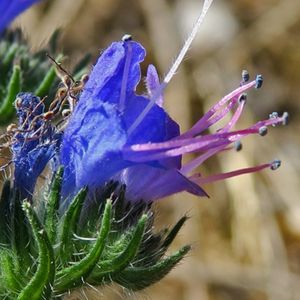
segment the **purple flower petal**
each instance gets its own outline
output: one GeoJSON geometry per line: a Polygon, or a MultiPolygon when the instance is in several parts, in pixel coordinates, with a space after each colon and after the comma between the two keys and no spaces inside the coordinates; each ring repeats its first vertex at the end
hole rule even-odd
{"type": "Polygon", "coordinates": [[[191,173],[210,157],[222,151],[231,149],[233,143],[250,134],[260,134],[262,126],[267,126],[285,122],[286,117],[275,115],[270,119],[259,122],[243,130],[232,130],[237,123],[244,109],[246,101],[242,93],[251,88],[257,87],[257,80],[248,83],[242,82],[240,86],[223,98],[216,104],[187,132],[180,134],[178,123],[172,120],[162,106],[162,96],[158,93],[163,90],[154,66],[149,66],[146,80],[149,97],[136,94],[136,88],[141,79],[140,64],[145,56],[145,50],[139,43],[128,40],[120,42],[115,42],[100,56],[80,97],[79,102],[69,121],[64,136],[61,151],[61,162],[66,168],[64,185],[65,195],[86,185],[95,189],[100,188],[106,181],[115,180],[127,185],[127,198],[133,201],[143,199],[147,201],[155,200],[184,190],[196,195],[207,196],[200,184],[271,166],[267,163],[262,167],[246,169],[207,177],[202,177],[191,173]],[[205,134],[202,133],[225,117],[230,111],[234,111],[230,120],[215,133],[205,134]],[[188,153],[197,153],[196,157],[182,166],[181,162],[182,156],[188,153]]]}
{"type": "Polygon", "coordinates": [[[179,192],[186,191],[198,196],[208,196],[204,190],[198,185],[191,181],[174,168],[166,170],[160,168],[156,168],[146,165],[141,164],[122,170],[114,179],[126,185],[126,192],[127,198],[131,201],[137,201],[142,199],[144,200],[151,201],[166,197],[179,192]]]}
{"type": "MultiPolygon", "coordinates": [[[[160,87],[159,77],[156,69],[154,65],[149,65],[147,71],[146,84],[149,96],[151,97],[151,96],[155,95],[155,93],[160,87]]],[[[160,95],[156,101],[156,104],[161,107],[163,107],[163,102],[164,102],[162,94],[161,97],[160,95]]]]}
{"type": "Polygon", "coordinates": [[[13,153],[14,171],[14,183],[20,192],[23,198],[31,198],[37,178],[42,172],[48,163],[56,154],[57,149],[60,137],[49,124],[45,124],[42,115],[44,111],[44,105],[39,98],[30,93],[21,93],[17,95],[16,105],[18,120],[18,129],[13,138],[13,143],[11,148],[13,153]]]}
{"type": "Polygon", "coordinates": [[[117,172],[129,164],[122,159],[122,149],[126,142],[126,133],[122,119],[119,114],[114,105],[97,101],[90,107],[88,102],[80,101],[73,114],[65,131],[60,154],[62,164],[66,167],[65,174],[65,193],[67,193],[75,187],[80,188],[85,185],[97,188],[117,172]]]}
{"type": "MultiPolygon", "coordinates": [[[[127,167],[136,164],[123,158],[123,149],[126,145],[151,142],[162,142],[179,135],[179,125],[173,121],[163,109],[157,105],[154,106],[137,129],[131,136],[127,136],[127,130],[148,103],[149,99],[136,95],[135,90],[137,85],[141,78],[140,63],[144,58],[145,50],[140,44],[130,41],[114,43],[102,54],[94,68],[76,107],[70,119],[64,135],[61,151],[61,163],[66,166],[65,177],[65,189],[66,194],[75,186],[79,188],[85,185],[96,188],[110,179],[114,174],[127,167]]],[[[182,159],[177,157],[149,163],[161,167],[169,167],[180,168],[182,159]]]]}

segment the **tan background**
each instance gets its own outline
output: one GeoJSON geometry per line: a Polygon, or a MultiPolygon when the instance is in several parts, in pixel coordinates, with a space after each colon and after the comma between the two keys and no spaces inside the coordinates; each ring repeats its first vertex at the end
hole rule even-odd
{"type": "MultiPolygon", "coordinates": [[[[115,287],[111,287],[93,296],[87,290],[74,295],[70,299],[99,299],[102,294],[103,299],[222,300],[273,300],[300,299],[300,229],[299,138],[300,120],[299,116],[300,48],[300,0],[215,0],[206,21],[184,63],[168,88],[166,95],[166,106],[171,115],[186,129],[211,105],[239,83],[241,70],[247,68],[253,76],[257,73],[262,73],[266,79],[262,90],[250,92],[247,110],[238,126],[243,127],[264,118],[274,110],[283,111],[288,110],[291,114],[291,123],[288,127],[272,129],[265,139],[258,136],[245,139],[243,152],[221,154],[207,162],[200,170],[205,174],[236,169],[280,158],[284,163],[277,172],[265,171],[259,174],[246,176],[207,186],[211,199],[199,199],[184,193],[162,201],[157,205],[158,217],[157,227],[170,224],[187,212],[192,217],[176,241],[175,248],[186,243],[193,243],[194,249],[184,262],[160,283],[140,293],[130,294],[115,287]]],[[[68,63],[73,64],[83,53],[91,52],[96,58],[100,50],[129,32],[149,50],[144,69],[148,63],[156,63],[162,75],[167,71],[201,8],[201,1],[195,0],[51,0],[37,6],[26,13],[16,22],[24,28],[35,49],[44,43],[55,28],[64,27],[64,33],[61,46],[69,56],[68,63]]]]}

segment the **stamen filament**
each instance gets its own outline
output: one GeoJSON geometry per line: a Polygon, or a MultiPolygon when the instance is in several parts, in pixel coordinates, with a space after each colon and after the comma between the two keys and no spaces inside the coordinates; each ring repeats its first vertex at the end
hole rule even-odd
{"type": "Polygon", "coordinates": [[[268,164],[263,164],[258,166],[241,169],[225,173],[218,174],[209,176],[204,178],[197,176],[191,176],[190,179],[194,182],[200,185],[209,183],[213,182],[230,178],[244,174],[254,173],[261,170],[272,167],[272,163],[266,163],[268,164]]]}
{"type": "Polygon", "coordinates": [[[198,134],[212,125],[221,119],[231,110],[234,105],[238,100],[240,95],[249,89],[255,86],[256,85],[256,81],[255,80],[238,88],[230,93],[224,97],[209,110],[191,129],[181,135],[181,138],[185,137],[191,137],[197,134],[198,134]],[[231,101],[226,108],[224,108],[218,115],[214,117],[210,120],[210,119],[216,112],[220,111],[221,107],[225,105],[230,99],[231,101]]]}
{"type": "Polygon", "coordinates": [[[138,126],[149,112],[158,99],[162,94],[167,85],[174,76],[190,47],[192,43],[195,38],[198,31],[203,22],[208,11],[213,1],[214,0],[205,0],[201,13],[196,22],[190,34],[184,44],[175,61],[161,84],[150,99],[149,103],[141,113],[136,119],[130,127],[127,132],[130,137],[132,133],[138,126]]]}
{"type": "Polygon", "coordinates": [[[126,92],[128,78],[130,65],[132,57],[132,47],[130,43],[128,43],[125,41],[124,43],[126,47],[127,53],[126,57],[125,62],[122,80],[121,87],[119,103],[119,109],[121,112],[124,111],[125,106],[126,92]]]}

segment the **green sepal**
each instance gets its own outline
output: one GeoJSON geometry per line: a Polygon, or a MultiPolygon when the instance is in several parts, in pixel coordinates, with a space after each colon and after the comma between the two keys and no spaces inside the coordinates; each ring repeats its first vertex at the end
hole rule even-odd
{"type": "Polygon", "coordinates": [[[46,232],[44,228],[38,218],[30,203],[24,200],[22,207],[27,217],[33,233],[38,250],[38,264],[37,269],[35,273],[29,282],[22,290],[18,296],[17,300],[26,300],[30,299],[32,300],[51,299],[52,289],[55,273],[55,262],[53,250],[46,232]]]}
{"type": "Polygon", "coordinates": [[[47,73],[46,73],[44,78],[35,91],[34,94],[39,97],[43,97],[46,96],[50,89],[56,78],[56,74],[55,67],[53,66],[51,66],[47,73]]]}
{"type": "Polygon", "coordinates": [[[7,72],[7,71],[12,63],[18,50],[19,46],[17,43],[14,43],[10,45],[7,52],[6,52],[2,62],[3,71],[1,72],[7,72]]]}
{"type": "Polygon", "coordinates": [[[173,227],[169,232],[163,242],[162,247],[163,248],[167,250],[168,248],[174,240],[178,233],[181,229],[183,225],[184,225],[188,218],[187,216],[183,216],[183,217],[179,219],[179,220],[173,227]]]}
{"type": "Polygon", "coordinates": [[[11,198],[10,199],[11,193],[11,189],[10,184],[11,184],[9,180],[5,180],[2,190],[0,201],[0,245],[6,245],[10,243],[11,227],[10,202],[11,198]]]}
{"type": "Polygon", "coordinates": [[[140,219],[137,224],[132,235],[132,236],[124,250],[120,254],[114,258],[110,260],[103,261],[98,263],[97,267],[92,273],[89,279],[90,282],[100,282],[104,277],[120,271],[127,267],[130,263],[135,257],[139,249],[144,233],[148,218],[148,217],[145,213],[140,219]]]}
{"type": "Polygon", "coordinates": [[[50,193],[46,204],[44,219],[44,225],[50,241],[53,244],[55,244],[56,240],[58,221],[59,223],[59,211],[58,213],[60,202],[61,192],[63,177],[63,169],[61,166],[56,173],[54,177],[54,179],[50,189],[50,193]]]}
{"type": "Polygon", "coordinates": [[[31,241],[31,231],[29,227],[28,220],[22,207],[22,203],[23,199],[21,199],[19,192],[15,189],[11,199],[11,208],[10,206],[11,212],[11,242],[12,248],[18,258],[20,266],[23,266],[23,268],[28,268],[32,263],[32,253],[30,253],[31,241]]]}
{"type": "Polygon", "coordinates": [[[13,104],[16,97],[19,92],[20,92],[21,88],[21,70],[19,65],[14,65],[12,74],[8,85],[7,92],[6,96],[1,104],[0,109],[0,124],[4,124],[8,122],[13,117],[14,113],[14,108],[13,104]]]}
{"type": "Polygon", "coordinates": [[[110,200],[108,200],[105,206],[100,229],[98,236],[91,250],[82,260],[78,262],[74,265],[64,269],[56,274],[56,279],[55,286],[56,292],[64,292],[67,290],[81,285],[93,270],[99,260],[102,253],[104,249],[106,240],[109,233],[112,215],[112,204],[110,200]]]}
{"type": "Polygon", "coordinates": [[[115,274],[112,279],[121,285],[129,289],[134,291],[143,289],[159,281],[171,271],[183,258],[190,250],[192,248],[189,246],[185,246],[178,251],[172,255],[162,260],[153,266],[141,267],[129,267],[124,270],[118,274],[115,274]]]}
{"type": "Polygon", "coordinates": [[[1,284],[2,284],[8,289],[10,293],[15,293],[21,289],[22,283],[22,276],[20,276],[17,259],[16,258],[11,250],[5,249],[1,249],[0,252],[0,256],[1,280],[1,284]]]}
{"type": "Polygon", "coordinates": [[[76,231],[78,225],[83,204],[87,194],[87,188],[82,188],[75,197],[69,206],[65,214],[62,224],[60,236],[59,238],[60,242],[60,260],[63,265],[68,265],[71,258],[74,250],[73,235],[76,231]]]}

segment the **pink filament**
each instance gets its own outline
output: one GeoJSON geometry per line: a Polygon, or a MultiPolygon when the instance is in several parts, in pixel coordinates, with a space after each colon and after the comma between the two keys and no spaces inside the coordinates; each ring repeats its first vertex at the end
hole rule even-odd
{"type": "Polygon", "coordinates": [[[225,173],[218,174],[210,176],[203,178],[196,175],[191,176],[189,179],[196,183],[200,185],[209,183],[234,177],[239,175],[252,173],[263,170],[263,169],[270,168],[272,164],[270,163],[266,163],[268,164],[263,164],[258,166],[241,169],[225,173]]]}

